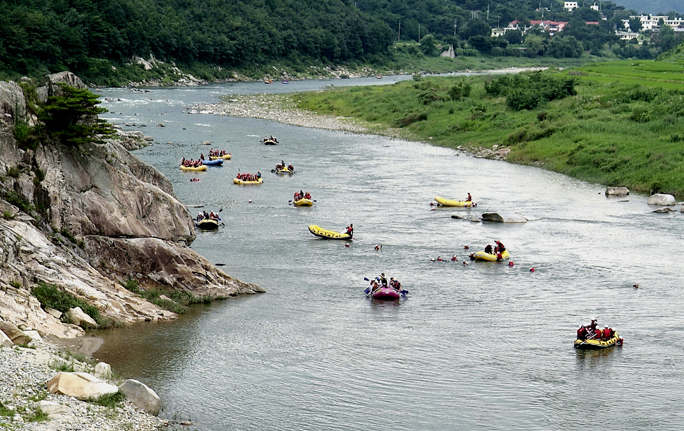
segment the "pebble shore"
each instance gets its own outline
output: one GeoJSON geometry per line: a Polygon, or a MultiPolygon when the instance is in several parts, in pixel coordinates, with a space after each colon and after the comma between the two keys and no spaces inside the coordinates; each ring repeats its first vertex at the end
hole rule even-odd
{"type": "Polygon", "coordinates": [[[63,395],[50,394],[47,390],[47,382],[59,372],[55,368],[58,363],[71,363],[75,371],[93,373],[94,366],[63,353],[61,355],[56,346],[46,342],[35,340],[26,347],[0,347],[0,428],[14,430],[55,430],[64,431],[137,430],[144,431],[161,429],[168,425],[166,421],[137,409],[129,402],[125,400],[113,408],[109,408],[63,395]],[[60,404],[68,409],[66,413],[45,418],[38,415],[41,400],[60,404]]]}
{"type": "Polygon", "coordinates": [[[220,115],[236,117],[265,119],[280,122],[286,124],[304,127],[342,131],[354,133],[370,133],[398,137],[398,131],[384,131],[377,127],[350,118],[320,115],[296,108],[295,100],[291,94],[260,94],[258,95],[242,95],[232,96],[221,103],[206,105],[197,105],[188,109],[189,114],[197,114],[220,115]]]}

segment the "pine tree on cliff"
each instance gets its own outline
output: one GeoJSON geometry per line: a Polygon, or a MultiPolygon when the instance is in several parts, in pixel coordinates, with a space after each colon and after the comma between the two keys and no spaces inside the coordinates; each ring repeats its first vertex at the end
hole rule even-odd
{"type": "Polygon", "coordinates": [[[42,108],[37,118],[44,123],[44,129],[47,134],[59,140],[65,145],[76,146],[91,142],[98,143],[102,142],[99,136],[109,135],[114,132],[111,126],[103,120],[98,118],[98,114],[108,111],[104,108],[98,107],[99,101],[98,96],[86,89],[79,89],[63,84],[59,84],[61,88],[61,94],[49,97],[47,103],[42,108]]]}

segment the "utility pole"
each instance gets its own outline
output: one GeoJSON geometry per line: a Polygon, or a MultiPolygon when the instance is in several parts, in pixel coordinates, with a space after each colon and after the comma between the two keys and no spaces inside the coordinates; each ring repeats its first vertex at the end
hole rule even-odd
{"type": "Polygon", "coordinates": [[[457,29],[457,19],[455,19],[454,22],[454,38],[456,37],[457,29]]]}
{"type": "Polygon", "coordinates": [[[400,42],[401,38],[401,23],[399,20],[398,35],[398,42],[400,42]]]}
{"type": "Polygon", "coordinates": [[[418,28],[419,27],[418,42],[419,44],[420,42],[420,33],[421,25],[419,24],[418,28]]]}
{"type": "Polygon", "coordinates": [[[489,3],[488,2],[487,17],[487,22],[489,22],[489,11],[490,11],[489,7],[489,3]]]}

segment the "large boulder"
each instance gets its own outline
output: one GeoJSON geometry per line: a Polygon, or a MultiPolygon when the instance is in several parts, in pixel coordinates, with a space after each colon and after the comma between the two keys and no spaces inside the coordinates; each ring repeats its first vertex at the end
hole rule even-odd
{"type": "Polygon", "coordinates": [[[137,407],[153,415],[158,415],[161,409],[161,401],[158,395],[150,388],[137,380],[129,379],[119,386],[119,390],[137,407]]]}
{"type": "Polygon", "coordinates": [[[667,194],[652,194],[648,199],[646,204],[650,205],[673,206],[676,205],[676,201],[673,195],[667,194]]]}
{"type": "Polygon", "coordinates": [[[70,309],[66,312],[66,316],[72,324],[83,327],[90,328],[97,328],[97,322],[91,317],[87,314],[79,307],[74,308],[70,309]]]}
{"type": "Polygon", "coordinates": [[[0,321],[0,329],[14,344],[19,345],[26,345],[33,339],[18,328],[18,327],[11,323],[3,321],[0,321]]]}
{"type": "Polygon", "coordinates": [[[61,372],[47,382],[48,391],[53,394],[60,394],[69,396],[83,400],[90,400],[97,399],[103,396],[116,394],[119,390],[117,386],[104,382],[89,374],[81,372],[72,372],[74,373],[61,372]]]}
{"type": "Polygon", "coordinates": [[[12,347],[15,345],[14,344],[10,338],[2,331],[0,331],[0,346],[8,347],[12,347]]]}
{"type": "Polygon", "coordinates": [[[22,88],[14,82],[0,82],[0,129],[14,128],[15,120],[26,117],[26,104],[22,88]]]}
{"type": "Polygon", "coordinates": [[[503,213],[495,212],[493,213],[483,213],[481,217],[483,221],[497,222],[504,223],[524,223],[528,221],[527,218],[517,213],[503,213]]]}
{"type": "Polygon", "coordinates": [[[629,195],[630,191],[627,187],[607,187],[605,191],[605,195],[610,196],[625,196],[629,195]]]}

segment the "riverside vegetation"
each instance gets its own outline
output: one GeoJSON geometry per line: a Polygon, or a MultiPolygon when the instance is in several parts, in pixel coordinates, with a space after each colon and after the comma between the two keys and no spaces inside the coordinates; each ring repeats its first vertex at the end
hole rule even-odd
{"type": "Polygon", "coordinates": [[[508,161],[539,166],[583,180],[611,186],[625,186],[634,191],[668,193],[680,197],[684,196],[684,172],[681,168],[684,161],[684,62],[613,62],[602,65],[588,65],[571,71],[551,70],[514,76],[432,77],[415,76],[413,81],[406,81],[387,86],[336,88],[321,92],[297,94],[296,108],[326,115],[345,116],[366,122],[368,130],[385,134],[389,131],[405,138],[427,141],[435,145],[471,150],[496,146],[509,148],[508,161]]]}

